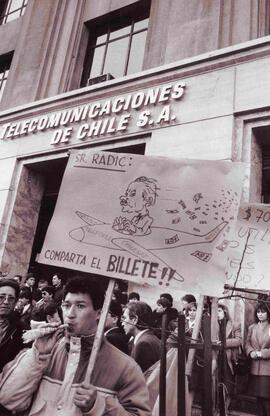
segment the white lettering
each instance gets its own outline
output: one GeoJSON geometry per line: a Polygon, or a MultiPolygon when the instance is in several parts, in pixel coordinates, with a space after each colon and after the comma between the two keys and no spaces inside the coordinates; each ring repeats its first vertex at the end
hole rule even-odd
{"type": "Polygon", "coordinates": [[[184,89],[186,86],[187,85],[183,82],[179,82],[173,87],[173,91],[171,95],[172,98],[176,100],[181,98],[183,95],[185,90],[184,89]]]}
{"type": "Polygon", "coordinates": [[[163,86],[161,90],[159,100],[157,101],[161,102],[168,101],[171,92],[172,86],[170,83],[169,85],[167,85],[163,86]]]}
{"type": "Polygon", "coordinates": [[[99,110],[101,107],[100,103],[97,103],[93,104],[90,108],[88,116],[89,118],[93,118],[97,117],[98,113],[99,115],[99,110]]]}
{"type": "Polygon", "coordinates": [[[158,124],[162,122],[166,122],[170,121],[170,105],[166,105],[162,110],[156,122],[158,123],[158,124]]]}
{"type": "Polygon", "coordinates": [[[121,131],[126,130],[130,117],[130,114],[124,114],[126,115],[122,115],[120,119],[118,124],[117,131],[121,131]]]}
{"type": "Polygon", "coordinates": [[[85,138],[86,137],[89,126],[88,124],[84,124],[78,129],[77,138],[77,139],[81,140],[85,138]]]}

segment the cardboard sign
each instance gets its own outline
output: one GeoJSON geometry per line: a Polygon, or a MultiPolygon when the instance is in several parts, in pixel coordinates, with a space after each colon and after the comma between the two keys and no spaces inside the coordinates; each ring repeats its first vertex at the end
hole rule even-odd
{"type": "Polygon", "coordinates": [[[228,238],[228,231],[236,219],[241,191],[243,176],[242,164],[222,161],[206,161],[184,160],[114,153],[86,151],[72,151],[63,180],[54,214],[38,262],[57,266],[100,274],[141,284],[176,287],[180,290],[191,290],[195,293],[215,295],[221,292],[224,284],[226,256],[224,252],[228,238]]]}
{"type": "Polygon", "coordinates": [[[228,284],[251,289],[266,290],[270,290],[270,274],[269,276],[270,264],[269,248],[270,242],[270,209],[269,205],[257,204],[244,204],[240,206],[237,223],[232,241],[230,241],[228,253],[229,257],[228,262],[228,266],[226,279],[228,284]]]}

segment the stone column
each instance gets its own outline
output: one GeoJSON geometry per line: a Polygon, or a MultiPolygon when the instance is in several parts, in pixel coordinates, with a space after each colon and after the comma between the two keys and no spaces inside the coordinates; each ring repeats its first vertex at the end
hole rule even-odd
{"type": "Polygon", "coordinates": [[[12,277],[16,273],[24,275],[28,270],[38,218],[42,198],[44,190],[44,181],[42,175],[36,172],[32,171],[28,167],[23,167],[17,188],[15,200],[13,204],[8,204],[11,214],[10,216],[6,215],[6,219],[7,223],[2,223],[1,236],[0,255],[1,271],[8,272],[8,276],[12,277]]]}

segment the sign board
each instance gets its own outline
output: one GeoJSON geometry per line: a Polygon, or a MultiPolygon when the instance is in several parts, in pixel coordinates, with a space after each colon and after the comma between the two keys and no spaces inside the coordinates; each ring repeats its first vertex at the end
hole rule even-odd
{"type": "Polygon", "coordinates": [[[226,258],[225,250],[229,231],[236,220],[243,179],[243,164],[221,161],[205,161],[187,160],[82,150],[72,151],[63,180],[54,214],[39,258],[39,262],[51,265],[106,275],[136,283],[188,290],[196,293],[214,295],[221,293],[224,285],[226,258]]]}
{"type": "Polygon", "coordinates": [[[127,133],[130,134],[148,129],[152,129],[164,127],[171,125],[179,124],[181,116],[181,107],[179,105],[185,93],[186,86],[185,82],[177,81],[176,82],[162,85],[144,90],[139,90],[123,95],[69,107],[57,111],[44,114],[38,117],[33,117],[0,125],[0,140],[13,140],[29,136],[38,135],[46,137],[46,133],[51,136],[50,143],[51,146],[67,145],[73,142],[84,142],[89,140],[93,141],[108,138],[127,133]]]}
{"type": "Polygon", "coordinates": [[[269,276],[270,264],[269,248],[270,240],[270,206],[261,204],[241,204],[239,211],[238,218],[234,236],[229,245],[228,256],[229,254],[226,283],[233,286],[236,282],[236,287],[241,287],[260,290],[270,290],[270,274],[269,276]]]}

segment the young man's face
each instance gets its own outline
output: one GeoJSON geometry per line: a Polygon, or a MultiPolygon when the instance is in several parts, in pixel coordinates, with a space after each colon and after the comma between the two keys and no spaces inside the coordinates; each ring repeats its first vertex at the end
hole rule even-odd
{"type": "Polygon", "coordinates": [[[33,287],[35,284],[35,277],[32,277],[28,278],[26,282],[28,285],[28,286],[33,287]]]}
{"type": "Polygon", "coordinates": [[[2,286],[4,287],[0,287],[0,318],[5,318],[9,316],[10,314],[14,309],[16,302],[16,293],[14,288],[9,286],[2,286]]]}
{"type": "Polygon", "coordinates": [[[53,286],[57,286],[61,284],[61,279],[58,279],[60,278],[56,275],[55,274],[52,278],[52,284],[53,286]]]}
{"type": "Polygon", "coordinates": [[[42,297],[44,301],[44,302],[48,302],[52,300],[53,299],[53,295],[46,291],[47,290],[42,290],[42,297]]]}
{"type": "Polygon", "coordinates": [[[67,330],[67,335],[72,336],[76,336],[89,335],[95,333],[97,328],[97,320],[99,316],[99,310],[95,310],[93,306],[92,300],[88,294],[82,293],[67,293],[62,305],[64,323],[68,325],[67,330]]]}

